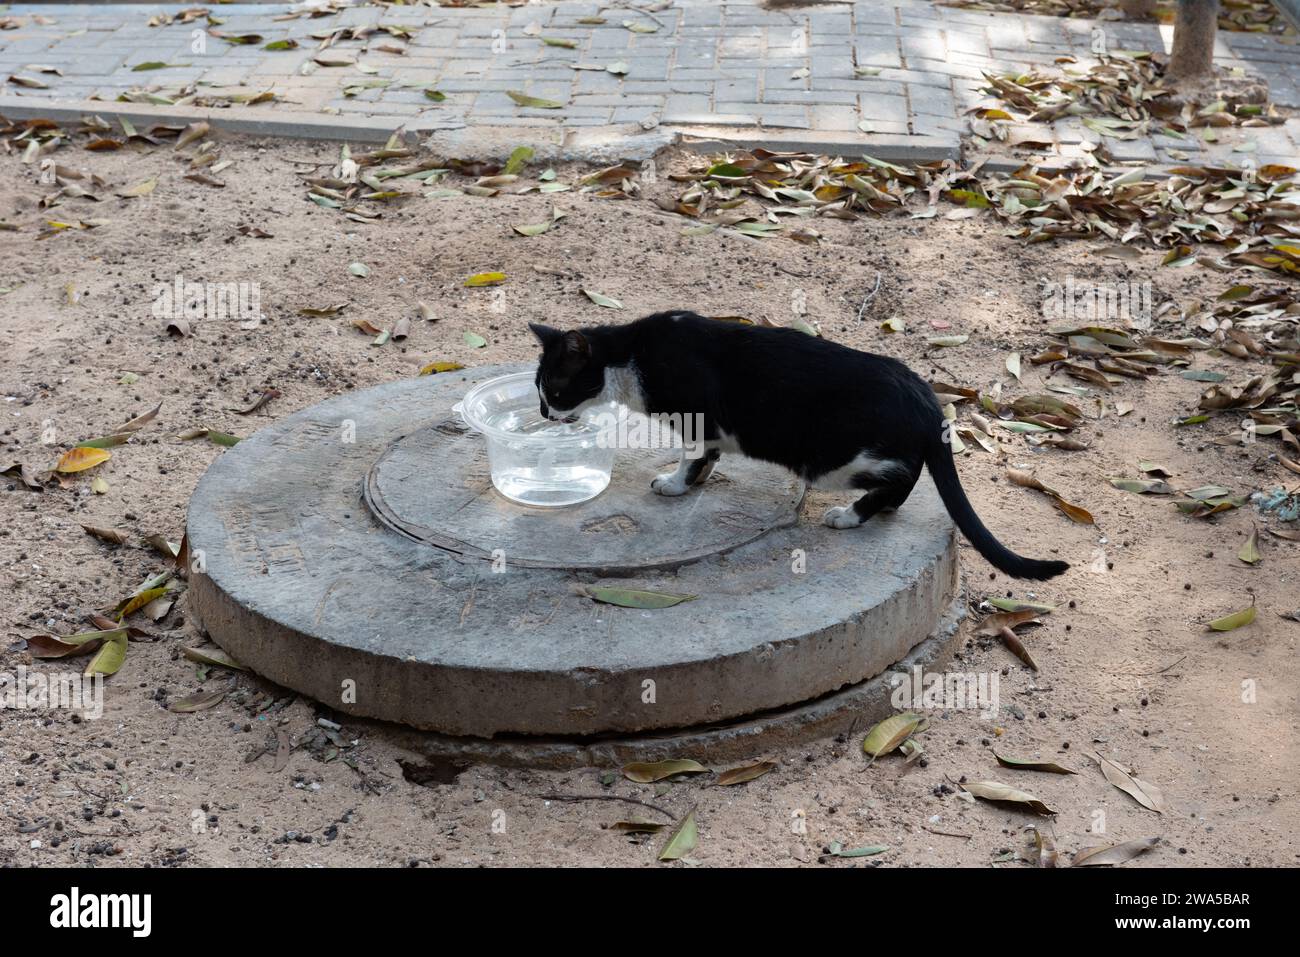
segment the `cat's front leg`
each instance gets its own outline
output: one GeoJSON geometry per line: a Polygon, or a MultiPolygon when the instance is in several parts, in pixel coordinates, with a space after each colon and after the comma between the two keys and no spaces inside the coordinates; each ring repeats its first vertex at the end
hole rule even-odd
{"type": "Polygon", "coordinates": [[[703,454],[692,457],[687,455],[687,449],[683,448],[683,454],[676,471],[659,475],[651,483],[652,490],[661,495],[670,496],[679,496],[685,494],[691,486],[704,482],[712,472],[721,452],[719,448],[706,446],[703,454]]]}

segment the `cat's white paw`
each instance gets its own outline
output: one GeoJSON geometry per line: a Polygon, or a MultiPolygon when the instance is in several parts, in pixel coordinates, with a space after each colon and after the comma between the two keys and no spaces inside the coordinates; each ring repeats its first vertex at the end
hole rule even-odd
{"type": "Polygon", "coordinates": [[[658,494],[671,497],[680,496],[686,493],[689,487],[677,472],[662,474],[653,479],[651,485],[652,490],[658,494]]]}
{"type": "Polygon", "coordinates": [[[823,516],[823,522],[826,526],[837,529],[846,529],[858,527],[863,522],[851,506],[829,508],[823,516]]]}

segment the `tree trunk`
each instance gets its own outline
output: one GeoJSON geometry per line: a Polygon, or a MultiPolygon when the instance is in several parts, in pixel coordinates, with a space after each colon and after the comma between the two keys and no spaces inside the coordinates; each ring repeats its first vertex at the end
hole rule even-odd
{"type": "Polygon", "coordinates": [[[1133,20],[1151,20],[1155,18],[1157,11],[1157,0],[1120,0],[1120,6],[1126,17],[1133,20]]]}
{"type": "Polygon", "coordinates": [[[1177,80],[1209,76],[1212,70],[1214,42],[1217,30],[1217,18],[1220,0],[1178,0],[1176,13],[1172,53],[1167,73],[1171,79],[1177,80]]]}

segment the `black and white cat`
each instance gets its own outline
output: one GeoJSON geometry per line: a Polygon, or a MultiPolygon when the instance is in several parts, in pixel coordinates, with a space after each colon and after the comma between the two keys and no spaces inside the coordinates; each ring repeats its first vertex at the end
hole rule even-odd
{"type": "Polygon", "coordinates": [[[543,416],[571,422],[587,407],[612,401],[647,415],[704,415],[704,454],[684,455],[676,471],[653,479],[654,492],[677,497],[708,477],[722,453],[735,453],[784,466],[818,489],[855,490],[863,494],[851,505],[828,509],[824,524],[839,529],[855,528],[880,511],[897,509],[905,502],[925,465],[957,527],[994,567],[1017,578],[1046,579],[1063,573],[1068,563],[1022,558],[1001,545],[979,520],[961,486],[947,439],[947,424],[931,388],[901,361],[862,352],[792,329],[756,327],[676,311],[655,314],[622,326],[599,326],[564,332],[537,323],[529,326],[544,346],[536,379],[543,416]]]}

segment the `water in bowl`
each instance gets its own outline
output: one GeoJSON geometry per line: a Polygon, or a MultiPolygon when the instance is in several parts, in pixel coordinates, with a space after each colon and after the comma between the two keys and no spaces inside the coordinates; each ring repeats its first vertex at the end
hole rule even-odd
{"type": "Polygon", "coordinates": [[[531,437],[587,436],[590,441],[544,448],[539,455],[535,441],[515,443],[498,439],[491,461],[491,475],[494,486],[506,497],[523,504],[554,507],[582,502],[599,495],[610,482],[610,470],[592,465],[592,451],[597,445],[597,431],[582,423],[565,424],[549,420],[541,415],[536,394],[532,392],[512,401],[507,401],[496,407],[484,421],[486,425],[510,434],[531,437]]]}

